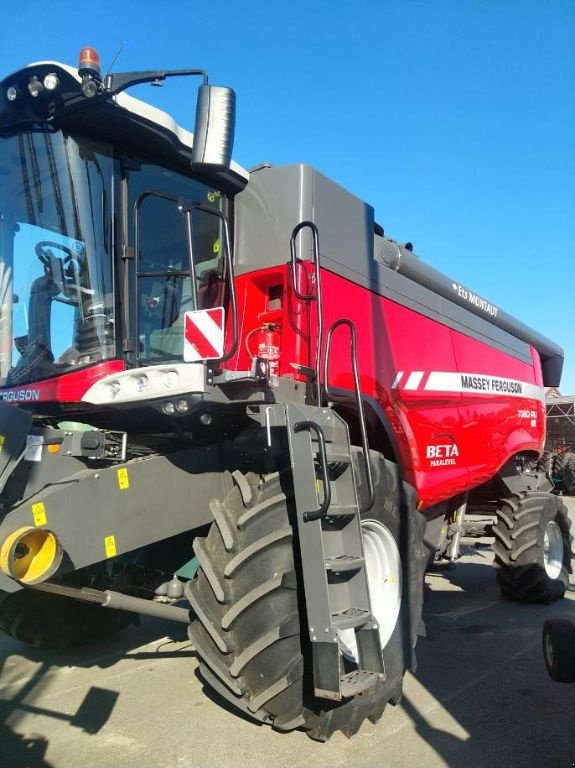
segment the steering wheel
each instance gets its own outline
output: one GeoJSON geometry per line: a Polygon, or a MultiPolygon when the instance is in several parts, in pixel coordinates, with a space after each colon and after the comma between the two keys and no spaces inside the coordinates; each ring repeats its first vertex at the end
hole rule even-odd
{"type": "Polygon", "coordinates": [[[71,248],[60,243],[48,241],[39,241],[35,247],[35,253],[45,268],[51,268],[50,258],[54,249],[65,253],[64,264],[66,264],[73,260],[79,261],[78,255],[73,252],[71,248]]]}

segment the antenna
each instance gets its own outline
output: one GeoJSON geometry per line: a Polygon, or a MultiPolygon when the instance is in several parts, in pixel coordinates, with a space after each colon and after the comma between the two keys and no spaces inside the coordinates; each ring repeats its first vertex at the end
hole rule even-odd
{"type": "Polygon", "coordinates": [[[122,52],[125,47],[126,43],[122,42],[107,71],[106,70],[105,78],[109,75],[112,68],[118,59],[122,52]]]}

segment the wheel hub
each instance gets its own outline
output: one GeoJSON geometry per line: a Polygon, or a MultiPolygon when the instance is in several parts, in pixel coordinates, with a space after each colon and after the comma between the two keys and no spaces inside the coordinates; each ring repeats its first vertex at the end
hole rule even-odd
{"type": "Polygon", "coordinates": [[[555,521],[551,521],[547,524],[544,536],[544,547],[543,552],[545,570],[550,579],[556,579],[560,575],[563,564],[563,538],[560,526],[555,521]]]}
{"type": "MultiPolygon", "coordinates": [[[[372,613],[379,627],[380,643],[383,651],[389,641],[395,628],[400,611],[402,596],[402,578],[400,553],[394,538],[386,526],[375,520],[363,520],[361,524],[364,553],[372,613]]],[[[354,629],[345,629],[338,632],[342,654],[357,663],[358,653],[354,629]]]]}
{"type": "Polygon", "coordinates": [[[551,639],[549,635],[544,635],[544,653],[548,666],[552,667],[554,662],[553,645],[551,639]]]}

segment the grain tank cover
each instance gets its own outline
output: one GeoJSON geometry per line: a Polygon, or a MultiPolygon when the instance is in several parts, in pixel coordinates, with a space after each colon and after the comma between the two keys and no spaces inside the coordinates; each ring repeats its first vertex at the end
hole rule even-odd
{"type": "MultiPolygon", "coordinates": [[[[372,207],[310,166],[303,164],[284,166],[266,166],[251,171],[248,185],[236,198],[236,271],[240,273],[286,263],[290,260],[290,237],[295,226],[303,220],[313,221],[319,229],[322,264],[330,270],[332,263],[349,266],[352,261],[355,268],[366,274],[373,263],[373,236],[374,220],[372,207]]],[[[300,255],[304,259],[310,252],[309,230],[301,233],[300,255]]]]}
{"type": "Polygon", "coordinates": [[[384,238],[378,239],[377,257],[394,272],[404,276],[485,320],[514,337],[534,347],[541,357],[544,382],[544,386],[558,386],[560,382],[564,358],[563,349],[557,344],[507,313],[499,307],[460,283],[453,280],[424,262],[407,249],[384,238]]]}

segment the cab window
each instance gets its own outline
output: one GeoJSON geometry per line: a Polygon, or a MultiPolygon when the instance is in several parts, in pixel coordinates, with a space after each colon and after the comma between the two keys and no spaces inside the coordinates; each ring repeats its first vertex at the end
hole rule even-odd
{"type": "Polygon", "coordinates": [[[181,359],[183,354],[184,315],[186,311],[223,305],[225,281],[221,226],[218,217],[193,208],[194,203],[221,211],[225,202],[221,194],[198,181],[155,165],[143,164],[136,169],[132,168],[127,172],[131,220],[131,230],[137,253],[135,261],[136,302],[133,313],[133,321],[137,326],[137,358],[141,364],[163,360],[181,359]],[[188,229],[190,225],[192,234],[191,247],[188,229]]]}

